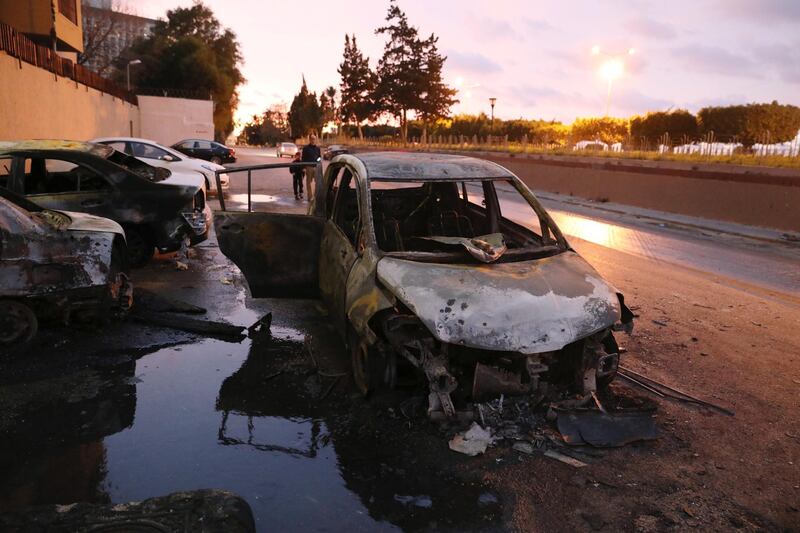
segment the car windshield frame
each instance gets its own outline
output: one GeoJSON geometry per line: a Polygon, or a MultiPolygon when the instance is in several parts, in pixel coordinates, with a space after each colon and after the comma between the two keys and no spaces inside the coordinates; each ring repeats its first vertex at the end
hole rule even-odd
{"type": "MultiPolygon", "coordinates": [[[[482,187],[484,182],[491,182],[496,196],[496,183],[510,183],[539,219],[542,233],[549,231],[554,242],[550,244],[544,243],[537,247],[523,247],[506,251],[497,262],[501,263],[522,261],[547,257],[565,252],[571,249],[563,234],[553,219],[531,191],[515,175],[506,176],[466,177],[438,177],[434,178],[414,177],[409,178],[372,176],[365,180],[367,205],[366,209],[370,224],[366,224],[373,244],[380,255],[422,262],[451,263],[468,264],[472,262],[465,251],[443,252],[409,251],[384,251],[377,244],[372,204],[372,183],[418,184],[422,185],[438,183],[472,183],[482,187]]],[[[507,218],[509,222],[537,234],[523,223],[507,218]]]]}

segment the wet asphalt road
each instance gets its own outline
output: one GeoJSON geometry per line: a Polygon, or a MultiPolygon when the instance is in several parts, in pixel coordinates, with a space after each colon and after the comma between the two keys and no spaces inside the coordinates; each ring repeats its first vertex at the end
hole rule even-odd
{"type": "MultiPolygon", "coordinates": [[[[123,502],[201,487],[234,490],[251,504],[260,531],[301,531],[482,530],[506,529],[509,504],[484,483],[481,473],[463,467],[468,461],[447,450],[445,434],[411,417],[357,399],[346,376],[349,358],[317,302],[250,299],[240,272],[220,255],[212,239],[196,248],[189,272],[176,271],[168,256],[133,274],[136,285],[207,308],[209,318],[247,326],[272,311],[273,333],[231,342],[126,322],[98,330],[79,326],[46,331],[26,359],[2,363],[0,370],[0,433],[5,437],[0,469],[0,511],[38,504],[80,501],[123,502]]],[[[675,227],[607,213],[591,218],[592,208],[570,205],[565,198],[546,199],[565,233],[608,247],[608,255],[618,261],[627,253],[663,263],[673,262],[787,294],[797,294],[796,271],[788,267],[798,251],[790,246],[675,227]]],[[[291,199],[291,177],[286,169],[257,173],[256,201],[290,212],[303,212],[306,204],[291,199]]],[[[239,150],[240,163],[273,162],[270,152],[239,150]]],[[[244,176],[231,174],[231,202],[243,204],[244,176]]],[[[419,407],[419,398],[404,398],[409,413],[419,407]]]]}

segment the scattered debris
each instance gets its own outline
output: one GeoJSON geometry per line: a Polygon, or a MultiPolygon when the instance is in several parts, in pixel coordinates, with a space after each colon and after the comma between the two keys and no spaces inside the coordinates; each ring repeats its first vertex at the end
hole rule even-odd
{"type": "Polygon", "coordinates": [[[394,496],[394,500],[402,504],[407,506],[411,506],[423,508],[431,508],[433,504],[431,497],[426,495],[415,496],[407,495],[396,495],[394,496]]]}
{"type": "Polygon", "coordinates": [[[244,327],[221,322],[203,320],[163,313],[151,313],[138,311],[131,314],[131,317],[138,321],[148,324],[176,329],[192,333],[196,333],[238,342],[246,337],[243,335],[244,327]]]}
{"type": "Polygon", "coordinates": [[[707,401],[703,400],[681,391],[675,388],[659,382],[626,368],[620,366],[618,370],[618,375],[625,377],[628,381],[635,383],[640,386],[663,397],[667,396],[674,400],[702,405],[718,411],[729,416],[735,416],[735,412],[707,401]]]}
{"type": "Polygon", "coordinates": [[[269,312],[247,328],[248,336],[252,337],[253,335],[262,333],[268,331],[270,331],[272,318],[272,314],[273,313],[269,312]]]}
{"type": "Polygon", "coordinates": [[[134,291],[135,308],[140,309],[146,309],[147,311],[162,312],[168,312],[190,314],[205,314],[207,310],[184,301],[166,297],[149,290],[137,287],[134,291]]]}
{"type": "Polygon", "coordinates": [[[466,431],[457,435],[450,440],[449,445],[451,450],[471,456],[475,456],[484,453],[489,445],[493,444],[493,438],[490,430],[485,429],[475,422],[473,422],[470,428],[466,431]]]}
{"type": "Polygon", "coordinates": [[[176,270],[182,271],[186,271],[189,269],[189,265],[187,263],[180,261],[176,260],[175,262],[175,266],[176,270]]]}
{"type": "Polygon", "coordinates": [[[574,458],[556,451],[554,450],[548,450],[544,452],[545,456],[550,458],[555,459],[569,465],[578,468],[588,466],[586,463],[574,458]]]}
{"type": "Polygon", "coordinates": [[[664,327],[668,326],[668,324],[662,321],[656,320],[652,320],[653,323],[660,326],[664,327]]]}
{"type": "Polygon", "coordinates": [[[602,412],[591,409],[578,409],[576,410],[557,410],[557,423],[558,429],[566,443],[573,446],[586,444],[596,447],[618,447],[637,441],[658,439],[658,432],[652,410],[620,410],[609,413],[602,412]]]}

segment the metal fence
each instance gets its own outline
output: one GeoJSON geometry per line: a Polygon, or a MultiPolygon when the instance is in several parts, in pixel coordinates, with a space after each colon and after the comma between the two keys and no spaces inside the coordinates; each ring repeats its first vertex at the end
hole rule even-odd
{"type": "Polygon", "coordinates": [[[135,95],[122,87],[92,71],[67,59],[60,56],[51,49],[37,44],[7,24],[0,23],[0,50],[17,59],[21,62],[25,62],[100,91],[121,99],[137,106],[137,99],[135,95]]]}

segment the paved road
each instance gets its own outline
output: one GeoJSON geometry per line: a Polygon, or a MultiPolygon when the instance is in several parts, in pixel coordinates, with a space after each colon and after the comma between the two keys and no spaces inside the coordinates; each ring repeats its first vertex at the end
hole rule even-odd
{"type": "MultiPolygon", "coordinates": [[[[540,198],[563,232],[578,249],[582,240],[607,248],[615,261],[624,261],[625,256],[618,253],[634,255],[657,263],[678,265],[746,284],[800,297],[800,244],[739,235],[740,227],[720,223],[706,224],[714,228],[685,224],[681,217],[650,211],[645,217],[639,209],[635,214],[622,212],[624,205],[611,209],[603,204],[595,205],[566,196],[549,193],[539,193],[540,198]]],[[[291,178],[286,168],[253,172],[254,208],[275,209],[302,212],[307,205],[303,202],[297,202],[292,198],[291,178]]],[[[240,148],[238,166],[288,162],[286,158],[277,160],[274,149],[240,148]]],[[[508,215],[524,223],[531,223],[532,217],[527,205],[512,198],[512,193],[500,193],[511,209],[508,215]]],[[[231,174],[232,189],[230,199],[235,207],[246,205],[246,174],[231,174]]],[[[703,225],[703,221],[695,219],[693,223],[703,225]]]]}

